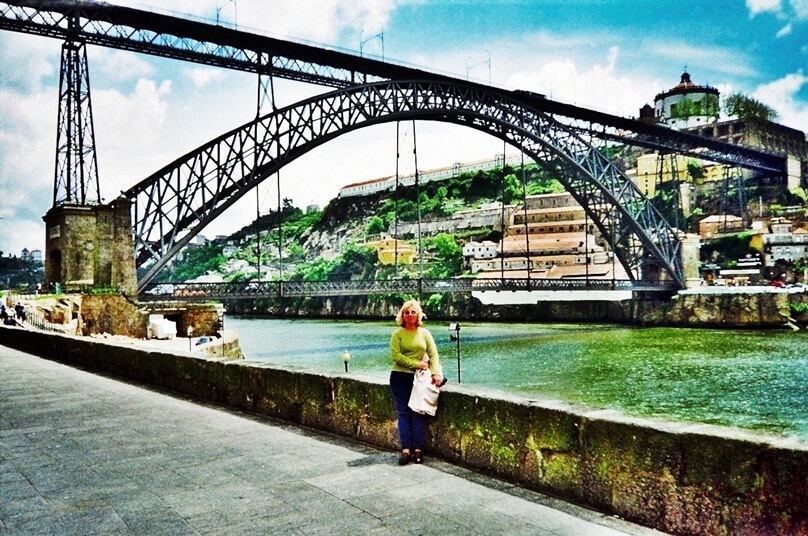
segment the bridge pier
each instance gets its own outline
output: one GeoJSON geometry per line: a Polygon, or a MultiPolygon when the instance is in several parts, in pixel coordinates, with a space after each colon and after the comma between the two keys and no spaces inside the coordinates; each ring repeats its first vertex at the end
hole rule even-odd
{"type": "Polygon", "coordinates": [[[59,283],[65,291],[91,286],[116,288],[125,295],[137,299],[137,280],[133,253],[134,249],[131,218],[131,200],[121,197],[105,205],[60,204],[53,207],[43,216],[46,229],[45,268],[45,281],[47,285],[59,283]]]}

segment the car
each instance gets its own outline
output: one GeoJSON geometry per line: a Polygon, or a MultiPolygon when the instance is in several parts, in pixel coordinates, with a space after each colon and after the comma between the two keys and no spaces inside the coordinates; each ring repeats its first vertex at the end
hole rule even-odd
{"type": "Polygon", "coordinates": [[[200,345],[206,344],[212,341],[211,340],[209,337],[205,336],[203,336],[198,339],[196,343],[197,346],[200,345]]]}

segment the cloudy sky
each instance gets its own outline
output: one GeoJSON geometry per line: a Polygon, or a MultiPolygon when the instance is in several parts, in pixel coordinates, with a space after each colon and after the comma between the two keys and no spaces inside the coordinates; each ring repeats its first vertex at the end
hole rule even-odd
{"type": "MultiPolygon", "coordinates": [[[[315,43],[439,71],[511,89],[521,88],[545,94],[551,98],[622,116],[637,116],[639,108],[679,82],[685,68],[695,83],[717,87],[723,95],[742,92],[775,108],[781,124],[808,132],[808,0],[366,0],[111,0],[111,3],[215,22],[294,41],[315,43]]],[[[255,117],[257,77],[121,51],[92,47],[88,49],[101,194],[107,200],[200,144],[255,117]]],[[[18,255],[23,248],[44,250],[45,232],[42,217],[52,204],[53,192],[60,51],[60,41],[0,31],[0,252],[18,255]]],[[[382,125],[347,135],[303,156],[280,172],[280,194],[302,207],[314,202],[324,206],[344,184],[395,174],[396,164],[403,175],[417,168],[426,169],[493,157],[503,149],[500,142],[455,126],[421,123],[401,126],[397,162],[396,125],[382,125]]],[[[229,234],[277,205],[277,180],[274,176],[202,232],[207,236],[229,234]]],[[[275,83],[278,107],[328,89],[281,81],[275,83]]]]}

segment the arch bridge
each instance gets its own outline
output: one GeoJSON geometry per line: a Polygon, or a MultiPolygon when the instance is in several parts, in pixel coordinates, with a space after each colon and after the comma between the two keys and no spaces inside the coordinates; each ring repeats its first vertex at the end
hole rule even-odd
{"type": "Polygon", "coordinates": [[[785,157],[556,102],[530,92],[511,91],[352,54],[275,39],[213,24],[88,1],[0,1],[0,29],[64,39],[60,99],[60,133],[67,141],[58,147],[54,205],[66,202],[94,203],[87,191],[98,188],[85,45],[93,44],[249,72],[258,74],[259,105],[269,97],[274,76],[337,88],[329,92],[264,114],[186,154],[123,193],[133,204],[136,264],[146,270],[138,284],[142,292],[157,272],[209,223],[265,179],[314,148],[356,129],[392,121],[421,120],[453,123],[487,133],[515,147],[557,177],[581,205],[607,241],[634,284],[651,286],[660,281],[676,288],[685,287],[678,232],[670,226],[628,178],[599,150],[609,143],[621,143],[735,165],[771,175],[784,174],[785,157]]]}

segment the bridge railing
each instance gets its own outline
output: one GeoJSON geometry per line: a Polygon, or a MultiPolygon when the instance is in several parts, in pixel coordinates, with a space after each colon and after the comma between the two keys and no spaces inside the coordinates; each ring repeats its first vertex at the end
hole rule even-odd
{"type": "Polygon", "coordinates": [[[424,294],[457,292],[552,290],[595,291],[625,290],[632,291],[674,291],[673,283],[623,280],[563,279],[558,280],[517,278],[495,278],[485,279],[457,278],[453,279],[403,279],[381,280],[236,282],[222,283],[159,283],[148,285],[139,298],[144,301],[182,300],[186,301],[271,298],[278,297],[340,296],[401,293],[424,294]]]}

